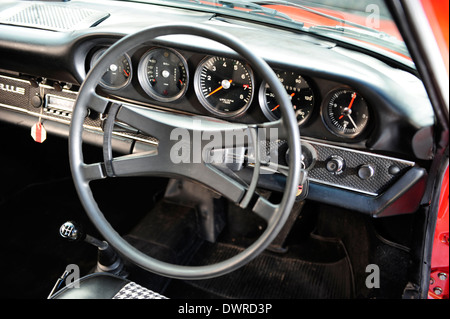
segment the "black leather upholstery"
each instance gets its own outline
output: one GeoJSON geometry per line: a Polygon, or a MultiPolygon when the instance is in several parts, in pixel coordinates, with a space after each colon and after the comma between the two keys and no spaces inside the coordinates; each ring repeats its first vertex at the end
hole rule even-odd
{"type": "Polygon", "coordinates": [[[120,277],[112,275],[108,273],[94,273],[80,279],[76,282],[70,284],[54,294],[50,299],[112,299],[129,281],[120,277]],[[78,288],[74,288],[76,284],[80,284],[78,288]]]}

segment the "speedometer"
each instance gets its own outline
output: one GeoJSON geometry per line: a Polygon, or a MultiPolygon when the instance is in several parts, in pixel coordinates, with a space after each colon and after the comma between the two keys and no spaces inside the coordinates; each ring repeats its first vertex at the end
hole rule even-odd
{"type": "Polygon", "coordinates": [[[224,117],[231,117],[241,114],[247,109],[251,102],[253,97],[253,74],[249,66],[237,60],[221,57],[206,57],[199,65],[196,71],[194,82],[194,88],[201,104],[209,111],[217,115],[224,117]]]}
{"type": "MultiPolygon", "coordinates": [[[[286,91],[289,96],[297,118],[298,125],[301,125],[306,122],[311,115],[314,107],[314,92],[306,80],[300,75],[294,72],[281,71],[276,73],[278,78],[283,85],[286,91]]],[[[263,82],[260,89],[259,96],[260,105],[263,112],[267,119],[272,121],[281,118],[281,113],[280,106],[277,101],[275,96],[266,82],[263,82]]]]}

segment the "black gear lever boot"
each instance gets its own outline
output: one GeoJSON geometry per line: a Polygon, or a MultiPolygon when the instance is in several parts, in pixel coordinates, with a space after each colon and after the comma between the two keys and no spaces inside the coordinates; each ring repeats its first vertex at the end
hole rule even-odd
{"type": "Polygon", "coordinates": [[[59,232],[62,237],[71,241],[83,241],[97,247],[98,251],[97,272],[106,272],[114,274],[123,277],[127,277],[127,273],[124,268],[123,260],[118,256],[114,250],[106,241],[102,241],[85,233],[80,225],[75,222],[71,221],[67,221],[60,227],[59,232]]]}

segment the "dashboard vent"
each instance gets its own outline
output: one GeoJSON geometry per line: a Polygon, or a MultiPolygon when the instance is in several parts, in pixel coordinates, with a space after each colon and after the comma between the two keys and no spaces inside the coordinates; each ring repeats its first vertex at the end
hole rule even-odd
{"type": "Polygon", "coordinates": [[[23,4],[23,3],[0,13],[0,23],[56,31],[72,31],[77,29],[91,27],[97,25],[104,20],[109,17],[108,13],[76,7],[71,7],[66,5],[50,4],[49,3],[45,4],[23,4]]]}

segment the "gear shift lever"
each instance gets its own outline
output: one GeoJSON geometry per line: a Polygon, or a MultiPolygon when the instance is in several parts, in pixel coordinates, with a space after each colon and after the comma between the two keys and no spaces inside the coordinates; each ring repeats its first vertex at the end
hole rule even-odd
{"type": "Polygon", "coordinates": [[[128,274],[124,271],[123,263],[121,259],[115,252],[112,248],[106,241],[102,241],[85,233],[80,225],[72,221],[67,221],[60,227],[59,232],[62,237],[71,241],[84,241],[98,248],[98,253],[97,272],[107,272],[124,277],[128,274]]]}

